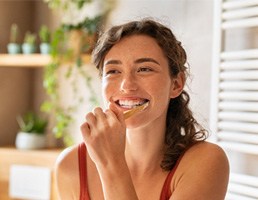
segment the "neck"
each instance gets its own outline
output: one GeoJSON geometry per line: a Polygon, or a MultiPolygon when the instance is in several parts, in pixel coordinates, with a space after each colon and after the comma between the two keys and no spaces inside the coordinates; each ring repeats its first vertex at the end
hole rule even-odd
{"type": "Polygon", "coordinates": [[[160,170],[160,164],[163,158],[163,152],[165,132],[165,123],[157,127],[157,123],[152,123],[153,125],[148,126],[135,129],[131,129],[127,130],[126,147],[125,153],[127,161],[127,163],[131,173],[139,175],[149,173],[151,173],[156,170],[160,170]]]}

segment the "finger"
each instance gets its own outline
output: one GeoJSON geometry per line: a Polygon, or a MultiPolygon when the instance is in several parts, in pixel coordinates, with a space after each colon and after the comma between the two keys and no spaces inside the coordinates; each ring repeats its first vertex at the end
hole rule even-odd
{"type": "Polygon", "coordinates": [[[106,116],[108,121],[110,121],[110,119],[113,120],[113,119],[118,120],[117,116],[112,110],[108,109],[105,110],[105,114],[106,116]]]}
{"type": "Polygon", "coordinates": [[[86,122],[85,122],[80,126],[82,127],[80,127],[83,139],[86,141],[89,139],[91,131],[90,128],[89,124],[86,122]]]}
{"type": "Polygon", "coordinates": [[[107,118],[106,117],[106,116],[102,109],[103,108],[98,107],[96,108],[95,108],[93,112],[94,112],[95,116],[97,118],[97,122],[99,118],[101,122],[102,121],[107,118]]]}
{"type": "Polygon", "coordinates": [[[115,114],[117,118],[120,122],[124,121],[124,119],[123,112],[117,109],[116,105],[115,107],[115,103],[112,99],[109,104],[109,109],[112,110],[115,114]]]}
{"type": "Polygon", "coordinates": [[[88,123],[90,127],[90,128],[96,124],[96,119],[95,115],[91,112],[87,114],[85,118],[86,118],[86,120],[88,123]]]}

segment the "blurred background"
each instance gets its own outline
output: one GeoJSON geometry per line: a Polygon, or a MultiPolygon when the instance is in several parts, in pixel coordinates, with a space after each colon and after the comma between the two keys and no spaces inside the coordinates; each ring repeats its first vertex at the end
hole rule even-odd
{"type": "MultiPolygon", "coordinates": [[[[217,143],[224,148],[229,158],[231,167],[231,177],[227,199],[242,200],[251,200],[258,199],[258,120],[258,38],[257,34],[258,20],[258,1],[252,0],[153,0],[94,0],[90,3],[85,1],[31,0],[0,0],[0,180],[0,199],[41,199],[36,195],[45,195],[43,199],[56,199],[54,179],[51,174],[56,157],[64,147],[76,144],[81,142],[80,125],[84,119],[84,115],[97,105],[103,106],[100,89],[100,81],[97,70],[91,63],[90,54],[99,30],[104,30],[110,26],[147,17],[152,17],[170,27],[187,52],[190,75],[186,87],[191,97],[191,107],[197,120],[210,132],[210,141],[217,143]],[[42,167],[50,171],[49,178],[44,186],[39,184],[43,177],[38,177],[39,188],[45,187],[49,189],[43,194],[21,194],[14,188],[19,186],[14,184],[11,191],[10,183],[22,181],[10,175],[17,173],[17,166],[42,167]],[[19,133],[28,132],[32,135],[43,136],[43,139],[34,138],[32,144],[22,140],[25,136],[19,133]],[[25,42],[33,43],[34,51],[28,53],[22,48],[25,42]],[[40,48],[42,42],[50,44],[50,51],[43,53],[40,48]],[[13,53],[6,47],[10,44],[18,44],[20,49],[13,53]],[[34,145],[39,142],[39,146],[34,145]]],[[[33,172],[27,169],[26,173],[33,172]]]]}

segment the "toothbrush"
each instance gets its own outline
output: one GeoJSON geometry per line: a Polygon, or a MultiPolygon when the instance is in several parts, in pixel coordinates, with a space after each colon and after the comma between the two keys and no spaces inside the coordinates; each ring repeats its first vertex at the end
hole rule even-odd
{"type": "Polygon", "coordinates": [[[133,115],[139,112],[144,110],[149,104],[149,102],[145,103],[143,105],[139,106],[138,106],[130,110],[125,111],[123,114],[125,119],[127,119],[133,115]]]}

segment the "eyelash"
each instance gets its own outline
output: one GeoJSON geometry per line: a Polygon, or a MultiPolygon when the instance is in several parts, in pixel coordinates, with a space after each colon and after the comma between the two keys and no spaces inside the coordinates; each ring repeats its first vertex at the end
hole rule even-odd
{"type": "Polygon", "coordinates": [[[115,70],[110,70],[105,73],[105,76],[112,74],[116,74],[120,72],[119,71],[114,69],[115,70]]]}
{"type": "Polygon", "coordinates": [[[141,67],[136,71],[139,72],[150,72],[154,70],[149,67],[141,67]]]}
{"type": "MultiPolygon", "coordinates": [[[[141,67],[136,71],[139,72],[151,72],[154,70],[152,68],[148,67],[141,67]]],[[[115,69],[112,70],[110,70],[105,73],[104,76],[107,76],[113,74],[117,74],[121,72],[115,69]]]]}

